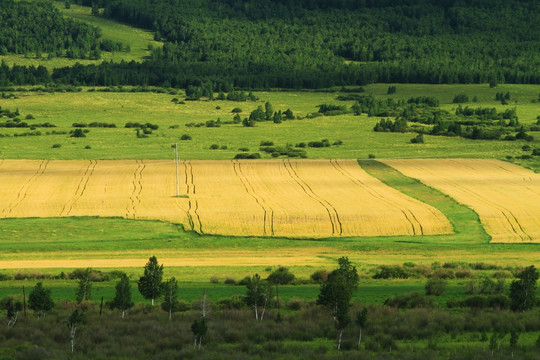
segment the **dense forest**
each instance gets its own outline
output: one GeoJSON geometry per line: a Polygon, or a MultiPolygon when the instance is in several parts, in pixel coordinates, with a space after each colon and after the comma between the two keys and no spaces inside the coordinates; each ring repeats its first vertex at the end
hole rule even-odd
{"type": "Polygon", "coordinates": [[[39,58],[41,53],[46,53],[49,58],[65,55],[69,58],[86,58],[99,59],[101,50],[100,40],[101,32],[99,28],[66,18],[55,8],[51,2],[31,2],[4,0],[0,9],[0,55],[5,55],[9,53],[18,54],[36,54],[39,58]]]}
{"type": "Polygon", "coordinates": [[[143,63],[105,64],[87,67],[76,66],[58,70],[52,75],[55,82],[86,85],[160,85],[182,87],[208,81],[214,82],[216,91],[227,84],[245,88],[322,88],[331,86],[379,82],[418,83],[540,83],[540,28],[531,25],[540,23],[540,3],[531,0],[499,1],[416,0],[384,1],[351,0],[335,1],[322,0],[312,1],[196,0],[76,0],[79,4],[99,6],[101,16],[153,31],[156,39],[166,42],[163,48],[153,48],[151,58],[143,63]]]}

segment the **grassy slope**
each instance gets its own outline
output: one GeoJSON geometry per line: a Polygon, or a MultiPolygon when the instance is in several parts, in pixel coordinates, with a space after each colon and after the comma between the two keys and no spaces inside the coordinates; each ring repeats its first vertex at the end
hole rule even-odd
{"type": "MultiPolygon", "coordinates": [[[[19,99],[0,99],[0,106],[13,110],[18,107],[23,117],[28,114],[35,115],[37,123],[48,121],[58,126],[57,130],[69,131],[73,122],[111,122],[117,124],[118,129],[92,129],[86,138],[74,139],[64,135],[34,137],[0,138],[0,156],[7,158],[48,159],[162,159],[171,157],[170,147],[183,134],[190,134],[194,140],[179,142],[181,159],[232,159],[240,147],[248,147],[252,152],[257,151],[261,140],[273,140],[277,145],[294,144],[327,138],[331,141],[342,140],[344,145],[318,149],[307,148],[309,158],[367,158],[370,153],[379,158],[406,157],[483,157],[504,159],[507,155],[515,157],[525,153],[520,148],[526,144],[533,148],[540,147],[540,135],[536,133],[533,143],[473,140],[435,136],[425,136],[425,144],[411,144],[409,140],[414,136],[409,133],[375,133],[371,130],[379,118],[357,117],[350,115],[289,121],[277,125],[272,122],[259,123],[253,128],[245,128],[240,125],[224,125],[220,128],[186,128],[185,123],[199,123],[220,118],[224,121],[232,120],[232,109],[239,106],[243,111],[242,116],[249,116],[250,111],[270,100],[275,110],[292,109],[295,114],[303,116],[318,110],[316,106],[323,103],[341,103],[335,100],[337,93],[289,92],[256,92],[261,100],[257,102],[199,101],[178,105],[171,102],[176,95],[149,93],[108,93],[84,91],[80,93],[39,94],[22,92],[19,99]],[[156,123],[161,127],[146,139],[136,139],[134,130],[122,128],[128,121],[156,123]],[[228,150],[208,150],[211,144],[227,145],[228,150]],[[51,150],[52,144],[62,144],[61,148],[51,150]],[[83,149],[89,144],[93,149],[83,149]],[[176,124],[178,129],[169,129],[176,124]]],[[[468,106],[487,106],[501,109],[516,106],[521,123],[535,123],[540,105],[530,101],[537,98],[540,86],[514,85],[502,85],[492,90],[486,85],[443,85],[439,86],[417,85],[398,85],[398,92],[393,98],[408,98],[412,96],[433,95],[440,99],[443,107],[451,110],[457,106],[451,103],[454,94],[463,92],[479,96],[479,102],[468,106]],[[518,103],[503,107],[494,100],[496,91],[509,91],[518,103]]],[[[366,92],[384,98],[387,85],[378,84],[366,86],[366,92]]],[[[519,160],[518,163],[536,170],[540,169],[540,158],[530,160],[519,160]]],[[[11,134],[27,131],[19,129],[0,129],[0,133],[11,134]]],[[[40,129],[44,132],[51,129],[40,129]]]]}
{"type": "Polygon", "coordinates": [[[74,65],[75,63],[88,64],[97,64],[103,61],[110,61],[119,62],[123,60],[128,61],[142,61],[149,56],[148,45],[150,44],[155,47],[162,46],[162,42],[157,42],[153,40],[153,35],[151,32],[133,27],[113,21],[91,15],[91,8],[72,4],[70,9],[66,9],[63,2],[56,2],[57,8],[67,17],[101,28],[102,34],[102,39],[113,40],[111,41],[120,42],[131,47],[130,53],[125,51],[112,53],[106,52],[102,52],[102,58],[98,60],[68,59],[64,57],[47,60],[47,53],[42,53],[43,59],[36,59],[34,54],[29,54],[28,58],[23,55],[10,55],[0,56],[0,61],[3,60],[10,66],[14,64],[27,66],[32,65],[37,66],[42,65],[50,69],[74,65]]]}

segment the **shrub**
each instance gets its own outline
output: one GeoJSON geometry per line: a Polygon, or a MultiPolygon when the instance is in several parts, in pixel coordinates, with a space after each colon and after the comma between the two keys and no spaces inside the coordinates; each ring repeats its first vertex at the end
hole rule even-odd
{"type": "Polygon", "coordinates": [[[86,145],[85,148],[86,149],[92,149],[90,145],[86,145]]]}
{"type": "Polygon", "coordinates": [[[260,144],[260,146],[274,146],[274,142],[272,141],[261,141],[260,144]]]}
{"type": "Polygon", "coordinates": [[[216,284],[219,283],[219,278],[216,276],[212,276],[210,279],[210,283],[216,284]]]}
{"type": "Polygon", "coordinates": [[[60,148],[61,146],[61,144],[54,144],[53,143],[52,148],[60,148]]]}
{"type": "Polygon", "coordinates": [[[532,155],[535,156],[540,156],[540,148],[535,148],[534,150],[533,148],[532,155]]]}
{"type": "Polygon", "coordinates": [[[431,276],[434,278],[445,279],[450,279],[454,278],[454,274],[453,270],[444,268],[439,268],[434,271],[431,276]]]}
{"type": "Polygon", "coordinates": [[[407,309],[416,308],[433,307],[433,299],[426,296],[418,292],[411,292],[402,295],[398,295],[390,298],[385,301],[384,305],[393,307],[407,309]]]}
{"type": "Polygon", "coordinates": [[[338,140],[333,143],[334,146],[338,146],[343,144],[343,141],[342,140],[338,140]]]}
{"type": "Polygon", "coordinates": [[[410,273],[406,270],[399,266],[388,266],[384,265],[379,268],[379,271],[375,273],[376,274],[372,277],[375,279],[406,279],[410,277],[410,273]]]}
{"type": "Polygon", "coordinates": [[[461,279],[472,277],[473,274],[471,270],[470,269],[462,268],[461,267],[457,269],[455,273],[456,278],[461,279]]]}
{"type": "Polygon", "coordinates": [[[277,270],[274,271],[268,276],[267,281],[271,283],[276,284],[285,285],[290,283],[295,279],[295,275],[291,273],[287,267],[280,266],[277,270]]]}
{"type": "Polygon", "coordinates": [[[180,138],[180,140],[192,140],[192,136],[188,134],[183,134],[180,138]]]}
{"type": "Polygon", "coordinates": [[[414,144],[423,144],[424,142],[423,134],[421,133],[415,137],[410,139],[410,142],[414,144]]]}
{"type": "Polygon", "coordinates": [[[445,280],[436,278],[430,278],[426,283],[425,288],[426,292],[426,296],[427,295],[439,296],[443,294],[446,287],[447,283],[445,280]]]}
{"type": "Polygon", "coordinates": [[[453,103],[465,103],[469,102],[469,100],[468,95],[462,93],[462,94],[455,95],[454,100],[453,98],[453,103]]]}
{"type": "Polygon", "coordinates": [[[303,308],[305,304],[305,303],[303,299],[293,298],[286,302],[286,307],[291,310],[297,311],[303,308]]]}
{"type": "Polygon", "coordinates": [[[371,159],[375,159],[375,155],[373,154],[368,154],[368,158],[371,159]]]}
{"type": "Polygon", "coordinates": [[[313,282],[317,283],[321,283],[326,281],[328,277],[328,271],[324,269],[323,269],[315,271],[312,275],[311,273],[310,278],[313,282]]]}
{"type": "Polygon", "coordinates": [[[217,144],[214,144],[210,145],[209,149],[214,150],[215,150],[219,149],[219,145],[217,144]]]}
{"type": "Polygon", "coordinates": [[[229,277],[228,277],[224,280],[224,284],[231,285],[235,285],[236,283],[237,282],[233,279],[229,277]]]}
{"type": "Polygon", "coordinates": [[[237,309],[241,309],[245,307],[245,302],[243,298],[239,296],[232,296],[232,297],[219,300],[215,303],[217,307],[218,308],[222,310],[226,309],[228,310],[237,309]]]}
{"type": "Polygon", "coordinates": [[[243,147],[242,147],[238,149],[238,151],[247,152],[249,151],[249,148],[243,147]]]}
{"type": "Polygon", "coordinates": [[[82,137],[86,137],[85,132],[81,129],[83,128],[76,128],[72,133],[70,136],[71,137],[78,137],[76,138],[82,137]]]}
{"type": "Polygon", "coordinates": [[[227,150],[228,148],[228,146],[227,145],[224,145],[220,146],[220,149],[223,150],[227,150]]]}
{"type": "Polygon", "coordinates": [[[230,112],[235,113],[242,113],[242,109],[238,107],[236,107],[230,112]]]}
{"type": "Polygon", "coordinates": [[[31,120],[36,118],[31,114],[27,114],[29,115],[26,115],[25,119],[27,120],[31,120]]]}

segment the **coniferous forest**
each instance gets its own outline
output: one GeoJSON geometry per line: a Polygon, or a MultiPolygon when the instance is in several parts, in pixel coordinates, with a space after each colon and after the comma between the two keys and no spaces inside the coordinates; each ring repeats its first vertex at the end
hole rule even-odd
{"type": "MultiPolygon", "coordinates": [[[[0,70],[0,85],[48,82],[79,85],[148,85],[182,87],[211,81],[216,91],[226,86],[249,88],[315,88],[383,82],[444,84],[489,82],[535,84],[540,82],[540,30],[531,24],[540,24],[540,4],[534,0],[506,1],[444,1],[422,0],[382,1],[351,0],[345,1],[309,1],[201,0],[197,1],[179,0],[160,1],[156,0],[77,0],[81,5],[94,6],[96,15],[126,23],[153,31],[156,40],[165,41],[164,47],[153,49],[150,58],[142,63],[103,63],[99,65],[80,65],[56,69],[47,76],[34,75],[32,69],[0,70]]],[[[69,40],[51,30],[47,44],[39,45],[26,36],[27,42],[13,44],[4,37],[0,42],[0,48],[12,52],[40,49],[72,48],[69,40]]],[[[92,56],[91,50],[99,33],[89,28],[70,41],[79,46],[74,57],[92,56]]],[[[38,13],[53,10],[45,4],[32,10],[38,13]]]]}

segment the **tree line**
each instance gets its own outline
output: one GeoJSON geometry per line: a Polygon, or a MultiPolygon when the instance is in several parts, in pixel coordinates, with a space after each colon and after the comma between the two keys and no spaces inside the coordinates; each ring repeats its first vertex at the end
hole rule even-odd
{"type": "MultiPolygon", "coordinates": [[[[531,24],[540,22],[539,4],[533,1],[488,2],[481,0],[466,3],[459,1],[404,0],[399,2],[349,1],[295,1],[213,0],[197,1],[179,0],[169,1],[147,0],[78,0],[83,4],[103,7],[102,16],[152,30],[156,39],[166,42],[163,47],[152,48],[150,59],[142,63],[103,64],[99,66],[75,66],[59,69],[50,77],[57,83],[84,85],[148,85],[183,88],[203,85],[206,81],[248,89],[287,88],[324,88],[334,86],[375,83],[427,83],[436,84],[504,82],[509,83],[540,83],[540,60],[535,49],[540,47],[540,30],[531,24]]],[[[6,75],[14,85],[30,79],[6,75]]]]}

